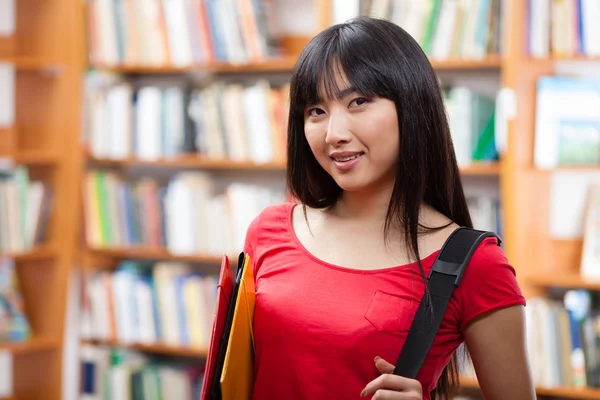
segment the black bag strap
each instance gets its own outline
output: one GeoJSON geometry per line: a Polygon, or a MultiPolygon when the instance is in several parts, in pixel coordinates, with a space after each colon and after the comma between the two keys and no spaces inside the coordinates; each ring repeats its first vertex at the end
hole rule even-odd
{"type": "Polygon", "coordinates": [[[431,297],[431,309],[428,310],[425,292],[418,308],[393,374],[415,379],[432,345],[455,287],[459,285],[466,267],[479,244],[487,237],[496,237],[500,246],[501,240],[495,233],[467,228],[460,227],[451,234],[442,247],[429,274],[427,286],[431,297]]]}

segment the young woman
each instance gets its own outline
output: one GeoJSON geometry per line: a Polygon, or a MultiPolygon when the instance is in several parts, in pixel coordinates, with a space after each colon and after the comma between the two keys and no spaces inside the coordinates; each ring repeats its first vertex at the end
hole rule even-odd
{"type": "Polygon", "coordinates": [[[460,179],[436,74],[418,44],[401,28],[384,20],[362,18],[324,30],[306,46],[296,65],[291,82],[288,151],[288,182],[290,191],[301,204],[283,204],[266,208],[252,223],[247,233],[245,250],[253,260],[256,291],[254,334],[256,353],[254,399],[415,399],[448,398],[455,384],[457,371],[453,355],[461,343],[466,342],[486,400],[534,399],[525,344],[524,301],[513,270],[495,239],[486,239],[475,252],[459,286],[452,297],[433,345],[416,381],[391,374],[425,289],[425,278],[446,238],[459,226],[472,226],[460,179]]]}

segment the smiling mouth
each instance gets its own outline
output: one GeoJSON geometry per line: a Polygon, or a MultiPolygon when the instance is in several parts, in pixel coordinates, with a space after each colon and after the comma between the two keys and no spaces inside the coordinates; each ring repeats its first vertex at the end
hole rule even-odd
{"type": "Polygon", "coordinates": [[[334,161],[339,162],[347,162],[357,158],[363,155],[364,153],[360,152],[362,153],[358,153],[351,156],[341,157],[331,157],[334,161]]]}

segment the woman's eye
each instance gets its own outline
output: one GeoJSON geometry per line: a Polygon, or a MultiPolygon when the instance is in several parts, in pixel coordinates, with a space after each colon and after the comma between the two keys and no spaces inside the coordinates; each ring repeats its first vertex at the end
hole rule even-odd
{"type": "Polygon", "coordinates": [[[366,98],[362,97],[358,98],[357,98],[351,101],[350,105],[352,106],[353,105],[360,106],[365,104],[369,102],[370,101],[366,98]]]}
{"type": "Polygon", "coordinates": [[[324,112],[322,109],[318,108],[312,108],[308,110],[307,113],[309,116],[314,117],[324,114],[324,112]]]}

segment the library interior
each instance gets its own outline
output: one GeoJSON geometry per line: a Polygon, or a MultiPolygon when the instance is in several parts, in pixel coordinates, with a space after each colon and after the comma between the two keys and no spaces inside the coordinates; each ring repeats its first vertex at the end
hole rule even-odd
{"type": "MultiPolygon", "coordinates": [[[[600,399],[600,129],[600,0],[0,0],[0,400],[106,400],[251,398],[248,389],[233,396],[224,386],[223,358],[237,357],[226,338],[241,334],[233,329],[241,301],[260,301],[259,285],[244,280],[237,303],[223,295],[225,266],[241,276],[248,229],[259,214],[269,206],[297,201],[289,192],[288,176],[290,151],[292,77],[303,50],[321,32],[359,16],[385,20],[399,26],[417,42],[437,77],[460,179],[474,229],[496,233],[524,297],[525,341],[532,385],[539,399],[600,399]],[[220,384],[222,394],[203,393],[203,388],[220,384]]],[[[456,399],[483,399],[485,388],[470,357],[460,358],[456,399]]],[[[247,338],[243,351],[254,351],[254,336],[247,338]]],[[[292,287],[301,291],[307,281],[292,287]]]]}

